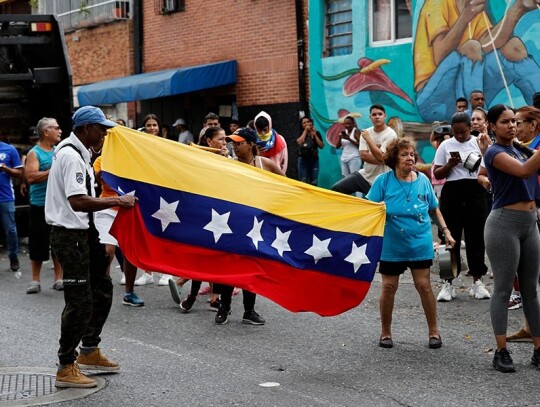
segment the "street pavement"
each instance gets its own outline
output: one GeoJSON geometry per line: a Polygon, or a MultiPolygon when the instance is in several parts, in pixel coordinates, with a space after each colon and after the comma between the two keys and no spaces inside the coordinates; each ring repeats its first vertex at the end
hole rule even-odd
{"type": "MultiPolygon", "coordinates": [[[[121,373],[101,375],[107,382],[105,388],[85,398],[54,404],[60,406],[265,406],[463,406],[540,406],[540,372],[530,365],[532,344],[510,344],[517,370],[514,374],[498,373],[491,366],[494,343],[489,317],[489,300],[474,300],[467,295],[472,279],[464,276],[458,279],[458,296],[452,303],[438,303],[439,321],[443,342],[442,349],[432,350],[427,347],[427,329],[419,299],[408,272],[402,279],[395,306],[393,331],[394,349],[378,348],[379,326],[378,299],[380,286],[378,274],[365,301],[358,307],[337,317],[324,318],[311,314],[294,314],[259,296],[256,308],[267,321],[265,326],[242,325],[242,295],[234,297],[231,321],[222,327],[214,324],[215,313],[208,311],[206,296],[200,296],[191,314],[181,314],[177,305],[172,302],[167,287],[149,286],[137,288],[137,292],[147,302],[144,308],[132,308],[121,304],[123,287],[118,284],[120,273],[114,263],[111,273],[115,282],[114,304],[103,334],[101,347],[106,354],[122,364],[121,373]]],[[[10,270],[6,252],[0,254],[0,367],[18,367],[54,368],[55,364],[63,299],[62,294],[51,289],[53,283],[51,263],[45,264],[42,274],[42,292],[34,295],[24,294],[30,278],[29,261],[24,247],[21,255],[22,277],[18,280],[10,270]]],[[[518,330],[523,316],[522,310],[509,311],[509,331],[518,330]]],[[[437,274],[432,274],[435,294],[439,288],[437,274]]],[[[493,280],[486,280],[491,292],[493,280]]]]}

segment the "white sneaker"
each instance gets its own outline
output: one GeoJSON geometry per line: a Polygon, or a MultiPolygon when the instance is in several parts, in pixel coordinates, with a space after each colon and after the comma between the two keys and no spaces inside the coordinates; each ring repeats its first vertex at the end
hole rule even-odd
{"type": "Polygon", "coordinates": [[[481,280],[477,280],[474,284],[474,286],[476,286],[474,297],[476,299],[489,299],[491,298],[490,294],[487,289],[486,289],[484,284],[481,280]]]}
{"type": "Polygon", "coordinates": [[[449,282],[445,281],[442,288],[437,297],[437,301],[440,302],[448,302],[454,299],[455,297],[455,290],[449,282]]]}
{"type": "Polygon", "coordinates": [[[123,272],[122,275],[120,282],[120,285],[125,285],[126,281],[125,275],[123,272]]]}
{"type": "Polygon", "coordinates": [[[477,287],[478,287],[473,281],[473,283],[470,288],[469,290],[469,294],[471,297],[475,297],[477,291],[477,287]]]}
{"type": "Polygon", "coordinates": [[[159,279],[158,284],[160,286],[167,286],[169,285],[168,281],[174,278],[173,277],[173,276],[165,274],[162,274],[161,278],[159,279]]]}
{"type": "Polygon", "coordinates": [[[152,275],[152,274],[144,272],[140,277],[136,279],[134,283],[136,286],[140,286],[154,283],[154,279],[152,275]]]}

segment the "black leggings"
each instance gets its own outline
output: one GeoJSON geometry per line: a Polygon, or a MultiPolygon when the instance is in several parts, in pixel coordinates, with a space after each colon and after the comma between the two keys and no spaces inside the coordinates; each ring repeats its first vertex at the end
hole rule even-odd
{"type": "Polygon", "coordinates": [[[475,277],[483,277],[487,272],[487,267],[484,260],[485,253],[484,236],[484,228],[488,212],[487,203],[487,193],[483,187],[479,185],[476,179],[465,179],[454,181],[447,181],[442,188],[440,203],[441,211],[453,238],[455,239],[456,243],[453,250],[457,260],[458,276],[461,271],[460,248],[461,244],[462,232],[464,232],[464,238],[466,245],[466,252],[467,260],[471,275],[475,277]]]}
{"type": "MultiPolygon", "coordinates": [[[[214,284],[215,291],[220,293],[221,302],[223,307],[230,310],[233,292],[235,287],[221,284],[214,284]]],[[[256,298],[256,294],[247,290],[243,290],[243,303],[245,312],[253,311],[254,309],[256,298]]]]}

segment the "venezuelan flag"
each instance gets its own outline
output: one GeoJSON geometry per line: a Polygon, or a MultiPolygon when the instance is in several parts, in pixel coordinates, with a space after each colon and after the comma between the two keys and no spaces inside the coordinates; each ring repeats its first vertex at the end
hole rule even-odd
{"type": "Polygon", "coordinates": [[[385,214],[384,205],[339,194],[290,179],[192,147],[118,126],[110,130],[103,151],[102,174],[106,183],[121,193],[134,193],[139,203],[132,209],[121,209],[111,230],[127,258],[139,268],[200,280],[228,284],[261,294],[293,312],[308,311],[324,316],[338,315],[360,304],[368,291],[381,253],[385,214]]]}

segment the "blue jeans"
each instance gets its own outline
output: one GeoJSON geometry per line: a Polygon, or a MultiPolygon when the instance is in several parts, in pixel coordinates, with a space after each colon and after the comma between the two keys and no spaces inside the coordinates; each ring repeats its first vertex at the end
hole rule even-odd
{"type": "Polygon", "coordinates": [[[301,182],[309,183],[316,186],[317,185],[319,169],[319,157],[311,158],[298,157],[298,177],[301,182]]]}
{"type": "Polygon", "coordinates": [[[9,258],[13,258],[18,256],[19,251],[19,247],[17,231],[15,220],[15,205],[13,201],[9,202],[0,202],[0,219],[2,223],[6,235],[9,252],[9,258]]]}
{"type": "MultiPolygon", "coordinates": [[[[486,54],[483,61],[475,62],[453,50],[438,66],[423,88],[416,95],[416,102],[419,113],[426,122],[432,122],[436,120],[449,120],[455,111],[455,100],[459,97],[469,97],[471,90],[484,90],[486,106],[489,106],[492,100],[503,87],[503,83],[494,52],[486,54]]],[[[534,93],[540,91],[540,68],[533,58],[527,57],[520,61],[508,61],[498,49],[497,54],[508,85],[513,84],[521,91],[528,105],[532,105],[532,97],[534,93]]]]}

